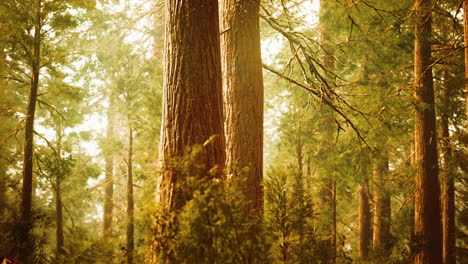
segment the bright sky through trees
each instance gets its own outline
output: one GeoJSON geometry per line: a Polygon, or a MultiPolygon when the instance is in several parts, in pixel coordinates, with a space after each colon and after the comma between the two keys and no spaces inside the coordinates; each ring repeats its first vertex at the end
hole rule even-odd
{"type": "Polygon", "coordinates": [[[468,1],[430,0],[401,1],[397,0],[350,1],[314,0],[0,0],[0,242],[0,257],[7,256],[25,263],[130,263],[318,263],[327,264],[370,263],[454,264],[468,262],[462,249],[468,248],[466,216],[468,157],[467,115],[468,37],[468,1]]]}

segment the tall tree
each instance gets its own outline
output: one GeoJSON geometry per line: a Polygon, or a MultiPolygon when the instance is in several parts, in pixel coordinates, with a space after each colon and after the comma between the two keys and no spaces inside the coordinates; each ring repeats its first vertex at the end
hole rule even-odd
{"type": "Polygon", "coordinates": [[[163,114],[161,144],[161,150],[163,166],[162,180],[160,188],[161,200],[170,208],[180,209],[185,202],[180,188],[184,180],[173,165],[184,153],[188,148],[197,145],[204,145],[202,152],[198,154],[195,164],[190,165],[203,165],[205,177],[218,177],[223,170],[225,158],[222,105],[221,62],[220,55],[218,4],[217,0],[204,0],[184,1],[171,0],[166,1],[165,66],[163,97],[163,114]]]}
{"type": "Polygon", "coordinates": [[[31,78],[26,116],[24,137],[23,176],[23,181],[21,205],[21,223],[23,227],[23,233],[20,238],[24,243],[22,255],[22,261],[27,264],[33,262],[33,247],[30,235],[30,231],[32,223],[32,216],[31,212],[32,202],[33,172],[33,151],[34,123],[36,112],[36,106],[39,83],[39,78],[42,60],[41,55],[42,28],[43,26],[42,1],[38,0],[33,6],[34,14],[32,18],[34,22],[34,33],[30,49],[31,51],[30,62],[31,72],[31,78]]]}
{"type": "Polygon", "coordinates": [[[455,218],[455,194],[453,161],[449,128],[450,104],[451,91],[449,81],[449,76],[447,67],[444,67],[442,71],[442,94],[440,111],[441,142],[441,147],[443,164],[442,179],[442,218],[443,248],[442,252],[443,256],[443,264],[455,264],[456,260],[455,249],[456,245],[455,218]]]}
{"type": "Polygon", "coordinates": [[[437,142],[436,124],[434,104],[434,94],[433,79],[431,63],[431,14],[434,6],[434,2],[430,0],[416,0],[415,5],[416,21],[415,32],[414,75],[415,99],[416,112],[415,121],[415,160],[416,172],[415,195],[415,238],[418,246],[415,253],[414,264],[431,264],[442,263],[442,239],[440,201],[440,188],[438,180],[438,165],[437,142]]]}
{"type": "Polygon", "coordinates": [[[375,162],[373,168],[373,180],[375,184],[374,199],[375,203],[374,218],[373,241],[373,248],[374,252],[382,253],[382,256],[390,250],[391,235],[390,231],[391,223],[391,197],[388,188],[388,160],[385,153],[384,156],[376,161],[375,162]]]}
{"type": "Polygon", "coordinates": [[[34,248],[31,234],[32,222],[33,178],[34,134],[34,128],[41,74],[48,68],[52,73],[55,67],[67,56],[60,56],[62,45],[49,45],[51,38],[56,38],[67,29],[76,25],[71,15],[65,13],[69,7],[90,7],[94,4],[92,0],[80,1],[73,0],[66,3],[59,1],[30,0],[20,1],[6,0],[0,3],[0,8],[2,12],[2,28],[5,27],[5,33],[2,37],[3,43],[8,44],[6,64],[9,69],[8,79],[29,87],[29,92],[25,114],[23,152],[22,191],[21,195],[20,216],[21,231],[19,235],[20,243],[20,259],[25,263],[32,263],[34,254],[34,248]]]}
{"type": "Polygon", "coordinates": [[[263,210],[263,189],[262,185],[263,173],[263,104],[264,98],[261,54],[260,47],[259,14],[260,0],[245,1],[241,0],[223,0],[220,6],[221,43],[225,121],[226,153],[226,164],[228,171],[241,186],[245,186],[244,191],[250,206],[249,213],[261,215],[263,210]]]}

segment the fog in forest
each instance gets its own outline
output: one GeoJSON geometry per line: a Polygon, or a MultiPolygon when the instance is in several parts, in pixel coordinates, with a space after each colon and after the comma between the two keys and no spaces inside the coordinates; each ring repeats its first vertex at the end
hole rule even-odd
{"type": "Polygon", "coordinates": [[[468,119],[468,1],[426,0],[0,0],[0,264],[16,264],[213,263],[396,264],[468,264],[468,119]]]}

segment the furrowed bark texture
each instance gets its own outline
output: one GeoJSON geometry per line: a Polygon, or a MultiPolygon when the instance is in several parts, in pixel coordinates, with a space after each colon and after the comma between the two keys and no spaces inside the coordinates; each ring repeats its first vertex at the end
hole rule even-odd
{"type": "Polygon", "coordinates": [[[368,193],[368,184],[366,179],[366,183],[361,184],[359,192],[359,240],[358,257],[362,260],[367,260],[369,256],[369,252],[371,247],[372,234],[371,233],[371,217],[369,200],[368,193]]]}
{"type": "Polygon", "coordinates": [[[259,26],[259,0],[225,0],[220,2],[220,23],[224,102],[226,149],[226,165],[229,173],[233,178],[232,180],[244,186],[244,192],[250,206],[249,213],[261,215],[263,211],[263,188],[262,184],[263,176],[263,105],[264,96],[259,26]]]}
{"type": "Polygon", "coordinates": [[[441,127],[441,137],[442,135],[441,145],[443,154],[442,195],[442,213],[443,253],[443,264],[456,264],[456,256],[455,251],[456,247],[455,216],[455,196],[454,175],[452,157],[452,152],[450,144],[449,121],[450,88],[448,85],[448,74],[445,68],[442,73],[442,77],[444,84],[442,94],[442,102],[440,123],[441,127]]]}
{"type": "Polygon", "coordinates": [[[387,188],[388,168],[388,162],[387,158],[383,158],[383,159],[376,161],[374,165],[373,172],[375,187],[374,197],[375,201],[374,221],[373,240],[373,250],[378,253],[384,255],[390,251],[391,247],[391,235],[390,231],[391,225],[391,197],[387,188]]]}
{"type": "Polygon", "coordinates": [[[221,69],[219,31],[218,4],[217,0],[192,0],[188,1],[166,0],[165,65],[163,99],[163,114],[161,144],[161,148],[163,167],[163,179],[160,187],[161,199],[169,208],[181,208],[185,202],[180,186],[183,180],[171,163],[181,157],[187,148],[197,144],[204,144],[211,137],[215,136],[210,143],[205,144],[202,152],[197,157],[196,165],[205,165],[205,177],[218,177],[223,169],[225,160],[225,147],[223,127],[222,98],[221,69]],[[216,172],[208,172],[213,168],[217,167],[216,172]]]}
{"type": "Polygon", "coordinates": [[[442,238],[440,200],[440,188],[438,180],[438,162],[436,124],[434,104],[434,94],[432,70],[430,67],[431,61],[431,14],[433,6],[433,1],[429,0],[416,0],[415,4],[416,12],[414,70],[415,102],[416,106],[415,129],[415,154],[416,172],[415,195],[415,237],[417,245],[415,252],[414,263],[421,264],[435,264],[442,263],[442,238]]]}

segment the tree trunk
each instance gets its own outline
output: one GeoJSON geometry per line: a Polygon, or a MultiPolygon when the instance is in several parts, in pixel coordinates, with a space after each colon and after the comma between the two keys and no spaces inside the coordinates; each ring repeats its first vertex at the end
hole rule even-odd
{"type": "MultiPolygon", "coordinates": [[[[7,182],[6,167],[1,166],[0,169],[0,217],[2,217],[8,205],[7,190],[7,182]]],[[[7,92],[6,82],[4,78],[6,74],[6,63],[4,63],[6,56],[4,48],[5,47],[3,43],[0,43],[0,96],[4,96],[7,92]]],[[[0,118],[8,118],[6,113],[2,112],[0,115],[0,118]]],[[[0,156],[5,155],[4,149],[0,149],[0,156]]]]}
{"type": "MultiPolygon", "coordinates": [[[[300,135],[298,135],[296,140],[295,141],[296,156],[298,169],[298,173],[301,179],[302,179],[303,175],[303,143],[300,135]]],[[[300,130],[297,132],[300,133],[300,130]]]]}
{"type": "Polygon", "coordinates": [[[442,238],[440,202],[440,187],[438,181],[438,164],[437,143],[436,124],[434,104],[434,93],[432,71],[430,67],[431,61],[431,14],[434,3],[430,0],[416,0],[415,6],[416,10],[415,45],[415,64],[414,78],[416,111],[415,126],[415,156],[416,168],[415,201],[415,238],[418,245],[415,255],[414,263],[421,264],[438,264],[442,263],[442,238]]]}
{"type": "Polygon", "coordinates": [[[390,231],[391,223],[391,197],[387,187],[388,167],[388,160],[386,157],[375,162],[373,172],[375,188],[374,196],[375,202],[374,220],[373,239],[373,251],[385,257],[391,248],[391,235],[390,231]]]}
{"type": "Polygon", "coordinates": [[[370,243],[372,239],[371,232],[371,217],[369,200],[368,193],[368,184],[367,179],[365,183],[361,184],[359,191],[359,240],[358,257],[362,260],[367,260],[369,256],[369,251],[371,246],[370,243]]]}
{"type": "Polygon", "coordinates": [[[177,209],[182,207],[187,198],[183,195],[181,187],[183,181],[182,177],[173,166],[173,162],[180,158],[188,148],[197,145],[205,145],[203,150],[191,165],[204,165],[203,176],[210,178],[220,176],[224,167],[225,157],[223,124],[221,70],[218,9],[218,1],[194,0],[189,1],[169,0],[166,3],[165,64],[165,73],[163,95],[163,114],[161,144],[161,149],[163,168],[163,176],[160,188],[161,198],[168,208],[177,209]]]}
{"type": "Polygon", "coordinates": [[[56,196],[56,230],[56,254],[57,260],[59,260],[63,261],[63,259],[61,258],[64,254],[64,244],[63,223],[63,210],[60,186],[61,186],[61,179],[57,177],[55,186],[56,196]]]}
{"type": "MultiPolygon", "coordinates": [[[[103,219],[103,237],[107,237],[111,236],[112,232],[113,206],[113,189],[114,185],[113,174],[113,154],[108,151],[105,158],[105,185],[103,219]]],[[[114,93],[110,91],[109,100],[109,104],[107,114],[107,129],[106,134],[107,140],[111,140],[114,136],[114,109],[114,93]]]]}
{"type": "Polygon", "coordinates": [[[332,213],[332,223],[330,233],[330,239],[331,259],[332,257],[331,263],[336,263],[336,257],[337,251],[336,253],[337,243],[337,220],[336,199],[336,177],[334,174],[331,179],[331,198],[330,205],[332,213]]]}
{"type": "Polygon", "coordinates": [[[134,211],[133,188],[133,130],[130,124],[129,127],[129,134],[128,141],[129,139],[128,162],[128,167],[127,190],[127,238],[126,236],[127,242],[127,264],[133,264],[134,254],[134,211]]]}
{"type": "MultiPolygon", "coordinates": [[[[63,222],[63,210],[61,194],[61,182],[64,175],[61,169],[60,169],[58,175],[56,175],[55,191],[56,211],[56,257],[58,262],[62,262],[64,260],[61,258],[64,254],[64,245],[63,222]]],[[[58,162],[60,163],[62,162],[61,157],[61,151],[62,131],[61,124],[59,124],[56,131],[57,135],[57,148],[58,162]]],[[[62,164],[59,164],[59,168],[63,168],[62,167],[62,164]]]]}
{"type": "Polygon", "coordinates": [[[4,213],[5,213],[8,206],[7,191],[7,176],[3,168],[1,168],[0,177],[0,217],[4,217],[4,213]]]}
{"type": "Polygon", "coordinates": [[[250,204],[250,213],[261,215],[263,211],[263,189],[262,185],[263,175],[263,119],[264,97],[259,27],[259,14],[260,0],[222,0],[220,6],[221,44],[224,102],[226,149],[226,163],[228,174],[234,177],[241,177],[239,184],[246,187],[244,191],[247,199],[250,204]],[[248,170],[244,170],[247,166],[248,170]]]}
{"type": "Polygon", "coordinates": [[[42,24],[41,1],[38,0],[35,12],[35,20],[33,42],[32,46],[31,71],[32,76],[29,94],[27,111],[25,123],[24,142],[23,178],[21,202],[21,217],[22,233],[19,235],[22,243],[21,254],[21,261],[26,264],[30,264],[33,260],[34,250],[30,232],[32,225],[32,217],[31,213],[32,201],[33,173],[33,147],[34,125],[37,95],[39,84],[39,78],[41,58],[41,34],[42,24]]]}
{"type": "MultiPolygon", "coordinates": [[[[463,9],[464,29],[464,42],[465,46],[468,46],[468,13],[467,15],[468,9],[468,0],[464,0],[463,5],[463,9]]],[[[464,50],[465,71],[465,82],[466,102],[466,116],[468,120],[468,50],[466,47],[464,50]]],[[[468,126],[468,121],[467,123],[467,128],[468,126]]]]}
{"type": "Polygon", "coordinates": [[[442,217],[443,239],[443,264],[456,264],[455,255],[455,244],[456,240],[455,235],[455,193],[452,157],[452,153],[450,145],[449,122],[450,87],[448,85],[448,78],[447,69],[444,69],[442,73],[443,87],[441,114],[441,132],[442,140],[441,142],[443,154],[443,166],[442,201],[442,217]]]}
{"type": "MultiPolygon", "coordinates": [[[[415,221],[410,221],[409,226],[410,224],[409,231],[409,254],[410,258],[414,258],[415,254],[415,225],[415,221]]],[[[410,197],[407,199],[410,199],[408,208],[409,212],[409,219],[415,219],[415,197],[414,193],[415,191],[414,186],[413,188],[410,192],[410,197]]],[[[411,154],[410,159],[411,166],[414,170],[416,168],[415,155],[415,143],[414,145],[415,140],[411,141],[410,150],[411,154]]]]}

